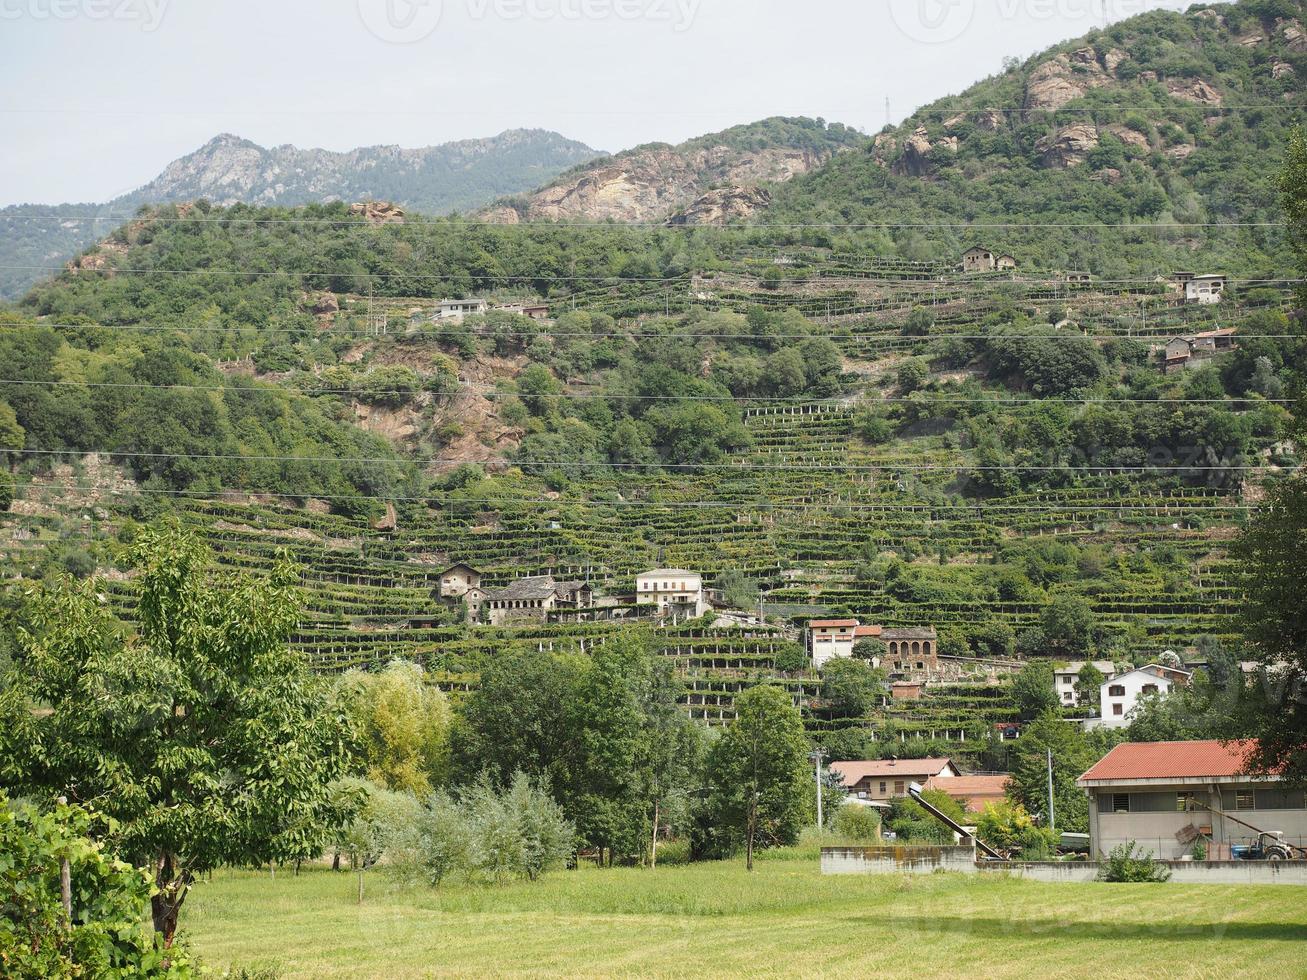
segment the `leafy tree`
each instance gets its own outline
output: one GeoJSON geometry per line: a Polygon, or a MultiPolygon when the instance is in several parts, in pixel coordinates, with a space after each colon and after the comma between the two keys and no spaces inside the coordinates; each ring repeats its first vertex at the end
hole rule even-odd
{"type": "Polygon", "coordinates": [[[644,800],[650,827],[649,864],[656,867],[659,838],[664,828],[684,827],[688,822],[690,797],[702,784],[702,774],[706,747],[702,730],[691,721],[680,708],[680,695],[684,687],[677,679],[672,664],[661,658],[652,658],[649,683],[643,691],[643,726],[640,750],[636,760],[638,784],[644,800]]]}
{"type": "Polygon", "coordinates": [[[454,797],[443,791],[434,794],[427,799],[410,825],[396,831],[391,842],[391,866],[399,877],[421,881],[431,887],[437,887],[450,876],[470,870],[476,864],[476,848],[475,829],[469,813],[454,797]]]}
{"type": "Polygon", "coordinates": [[[1051,662],[1046,660],[1037,660],[1028,664],[1018,673],[1013,682],[1013,698],[1023,719],[1032,719],[1047,711],[1056,709],[1059,705],[1054,683],[1054,675],[1051,662]]]}
{"type": "Polygon", "coordinates": [[[1085,795],[1075,781],[1098,760],[1100,754],[1080,730],[1066,721],[1056,711],[1047,710],[1025,728],[1016,744],[1012,774],[1007,795],[1033,813],[1042,814],[1044,823],[1048,824],[1048,751],[1052,751],[1053,769],[1053,800],[1057,827],[1060,831],[1085,833],[1088,829],[1088,809],[1085,795]]]}
{"type": "MultiPolygon", "coordinates": [[[[900,840],[944,844],[954,843],[953,832],[927,811],[914,799],[909,796],[893,800],[887,822],[888,827],[900,840]]],[[[959,802],[941,790],[935,789],[922,792],[922,798],[959,824],[966,823],[966,814],[959,802]]]]}
{"type": "Polygon", "coordinates": [[[837,658],[826,663],[822,670],[822,695],[837,718],[865,718],[876,705],[885,691],[885,674],[861,659],[837,658]]]}
{"type": "Polygon", "coordinates": [[[8,472],[0,472],[0,513],[5,513],[11,508],[16,492],[16,487],[14,479],[8,472]]]}
{"type": "Polygon", "coordinates": [[[151,893],[151,876],[114,857],[101,842],[91,837],[96,815],[82,807],[59,803],[49,813],[30,805],[15,805],[0,793],[0,973],[8,977],[82,977],[185,978],[194,975],[183,953],[159,949],[142,927],[142,915],[151,893]],[[61,865],[66,861],[69,869],[71,916],[65,911],[61,891],[61,865]]]}
{"type": "Polygon", "coordinates": [[[302,658],[287,649],[286,638],[300,616],[296,569],[283,558],[265,580],[210,574],[208,553],[196,540],[173,526],[143,530],[131,553],[137,593],[135,634],[128,638],[88,588],[63,584],[38,594],[24,642],[18,685],[31,701],[48,707],[32,719],[32,740],[24,746],[26,777],[17,788],[91,803],[118,824],[114,838],[119,851],[139,867],[152,869],[156,891],[151,900],[155,928],[171,946],[179,913],[194,878],[223,864],[247,865],[300,858],[324,845],[328,826],[336,818],[329,786],[349,761],[351,735],[347,715],[330,690],[311,676],[302,658]]]}
{"type": "Polygon", "coordinates": [[[836,835],[845,840],[861,843],[875,843],[881,840],[880,828],[881,824],[880,816],[874,808],[853,803],[845,802],[836,810],[833,822],[833,828],[836,835]]]}
{"type": "Polygon", "coordinates": [[[1005,802],[987,804],[977,821],[977,834],[981,840],[998,850],[1016,855],[1023,860],[1045,860],[1055,851],[1058,841],[1056,833],[1046,827],[1038,826],[1023,805],[1005,802]]]}
{"type": "Polygon", "coordinates": [[[533,783],[525,774],[516,773],[504,791],[482,781],[464,791],[463,801],[469,810],[474,833],[474,851],[477,871],[491,881],[500,882],[513,878],[536,880],[548,870],[562,864],[573,854],[575,829],[546,789],[533,783]]]}
{"type": "Polygon", "coordinates": [[[708,758],[708,778],[711,789],[709,805],[716,834],[727,843],[745,843],[747,869],[752,870],[755,847],[793,844],[803,824],[809,792],[808,746],[800,714],[784,690],[767,684],[750,689],[736,699],[737,719],[711,749],[708,758]]]}
{"type": "Polygon", "coordinates": [[[904,361],[898,370],[896,379],[900,389],[906,394],[910,394],[921,389],[926,383],[929,377],[929,371],[924,361],[914,358],[904,361]]]}
{"type": "Polygon", "coordinates": [[[1090,709],[1096,716],[1101,710],[1101,686],[1107,679],[1103,672],[1091,662],[1086,662],[1078,672],[1075,688],[1078,702],[1081,706],[1090,709]]]}
{"type": "Polygon", "coordinates": [[[397,661],[378,674],[355,673],[346,676],[344,683],[350,697],[360,738],[362,754],[370,780],[389,789],[424,795],[443,781],[447,774],[451,717],[447,696],[427,681],[422,668],[415,664],[397,661]]]}
{"type": "Polygon", "coordinates": [[[1095,626],[1095,619],[1092,607],[1088,601],[1080,596],[1067,594],[1057,596],[1041,613],[1041,628],[1050,654],[1071,659],[1087,657],[1091,652],[1095,626]]]}
{"type": "Polygon", "coordinates": [[[746,577],[738,570],[727,570],[717,579],[716,586],[730,608],[742,610],[756,609],[759,597],[759,587],[757,582],[746,577]]]}
{"type": "Polygon", "coordinates": [[[874,664],[883,660],[888,655],[888,645],[883,641],[876,638],[870,638],[856,641],[852,651],[854,659],[870,664],[874,664]]]}
{"type": "Polygon", "coordinates": [[[4,402],[0,402],[0,455],[10,455],[11,462],[17,458],[16,451],[23,449],[26,443],[26,432],[19,423],[14,409],[4,402]]]}

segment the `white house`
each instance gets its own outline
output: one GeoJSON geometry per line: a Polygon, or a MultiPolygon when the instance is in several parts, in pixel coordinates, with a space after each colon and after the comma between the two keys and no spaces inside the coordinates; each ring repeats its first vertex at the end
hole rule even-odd
{"type": "Polygon", "coordinates": [[[1114,729],[1127,727],[1133,719],[1134,710],[1142,698],[1149,695],[1166,695],[1176,688],[1188,686],[1193,674],[1184,671],[1157,665],[1148,665],[1108,679],[1102,684],[1100,692],[1101,718],[1095,719],[1090,727],[1103,727],[1114,729]]]}
{"type": "Polygon", "coordinates": [[[1184,283],[1185,295],[1186,302],[1196,303],[1202,305],[1212,305],[1221,303],[1226,284],[1226,278],[1221,275],[1203,275],[1194,277],[1184,283]]]}
{"type": "Polygon", "coordinates": [[[636,581],[636,602],[642,605],[656,605],[660,616],[670,615],[687,619],[700,617],[711,611],[712,607],[707,598],[702,577],[699,573],[681,569],[656,569],[638,575],[636,581]]]}
{"type": "Polygon", "coordinates": [[[466,316],[480,314],[484,314],[488,309],[488,303],[483,299],[456,300],[445,299],[440,302],[435,319],[441,320],[452,320],[460,323],[466,316]]]}
{"type": "MultiPolygon", "coordinates": [[[[1078,706],[1080,702],[1077,692],[1077,685],[1081,669],[1085,666],[1086,662],[1072,662],[1067,664],[1054,667],[1054,688],[1060,703],[1067,706],[1078,706]]],[[[1111,677],[1115,670],[1115,665],[1110,662],[1092,662],[1094,666],[1102,673],[1105,678],[1111,677]]]]}
{"type": "Polygon", "coordinates": [[[838,620],[813,620],[808,623],[809,651],[814,667],[819,670],[827,663],[837,658],[852,658],[853,648],[857,641],[857,633],[860,627],[859,621],[855,619],[840,619],[838,620]]]}
{"type": "Polygon", "coordinates": [[[1279,775],[1248,775],[1248,757],[1255,747],[1255,742],[1198,741],[1161,743],[1125,743],[1118,745],[1076,782],[1089,795],[1089,825],[1093,857],[1103,858],[1114,848],[1132,841],[1162,859],[1174,860],[1191,855],[1201,840],[1210,860],[1231,860],[1230,846],[1249,842],[1261,831],[1282,835],[1284,842],[1300,847],[1307,842],[1307,802],[1302,791],[1285,788],[1279,775]]]}

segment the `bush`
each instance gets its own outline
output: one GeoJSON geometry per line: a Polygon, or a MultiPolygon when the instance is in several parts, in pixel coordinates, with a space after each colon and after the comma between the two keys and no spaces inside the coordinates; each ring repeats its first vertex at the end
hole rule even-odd
{"type": "Polygon", "coordinates": [[[839,837],[852,841],[872,843],[880,841],[880,817],[874,808],[863,806],[853,803],[845,802],[836,813],[833,826],[835,832],[839,837]]]}
{"type": "Polygon", "coordinates": [[[1137,846],[1136,842],[1132,841],[1127,844],[1120,845],[1112,850],[1107,861],[1102,864],[1095,880],[1102,882],[1125,883],[1159,883],[1168,881],[1171,877],[1171,870],[1158,863],[1151,852],[1136,852],[1137,846]]]}
{"type": "Polygon", "coordinates": [[[101,844],[88,837],[93,815],[80,808],[60,804],[53,813],[41,813],[33,807],[14,805],[0,795],[0,955],[0,974],[9,977],[189,977],[193,975],[183,953],[159,949],[142,925],[151,890],[150,876],[107,854],[101,844]],[[73,889],[72,925],[65,924],[60,894],[60,863],[68,858],[73,889]]]}
{"type": "Polygon", "coordinates": [[[473,831],[474,870],[490,880],[498,882],[514,878],[538,879],[549,868],[563,864],[574,852],[575,830],[558,805],[546,791],[533,784],[526,775],[518,772],[507,791],[500,791],[486,782],[477,783],[463,797],[473,831]]]}
{"type": "Polygon", "coordinates": [[[980,839],[994,848],[1017,856],[1023,860],[1046,860],[1053,852],[1057,843],[1057,833],[1047,828],[1037,826],[1028,812],[1019,804],[1004,802],[988,804],[977,822],[977,833],[980,839]]]}

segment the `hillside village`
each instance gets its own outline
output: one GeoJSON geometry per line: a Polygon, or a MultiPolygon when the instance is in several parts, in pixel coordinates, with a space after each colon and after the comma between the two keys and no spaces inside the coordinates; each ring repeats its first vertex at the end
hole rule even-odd
{"type": "Polygon", "coordinates": [[[10,249],[48,263],[0,312],[0,847],[31,858],[0,873],[0,906],[30,901],[22,943],[0,928],[1,975],[201,977],[212,963],[250,980],[274,980],[250,952],[286,951],[286,976],[485,974],[833,973],[866,968],[866,917],[883,924],[887,974],[1159,974],[1213,962],[1293,970],[1307,920],[1286,886],[1307,884],[1307,735],[1293,703],[1307,668],[1300,567],[1307,498],[1301,467],[1307,288],[1307,7],[1299,0],[1246,0],[1143,13],[1062,41],[872,134],[822,119],[781,117],[607,155],[540,129],[418,150],[269,150],[228,135],[170,166],[91,240],[66,209],[6,208],[10,249]],[[1213,929],[1183,934],[1182,912],[1213,929]]]}

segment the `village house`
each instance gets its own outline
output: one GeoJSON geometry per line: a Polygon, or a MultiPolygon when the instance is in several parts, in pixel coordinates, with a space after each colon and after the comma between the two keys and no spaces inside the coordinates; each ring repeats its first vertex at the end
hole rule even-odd
{"type": "Polygon", "coordinates": [[[856,631],[861,627],[857,619],[834,619],[832,620],[813,620],[808,623],[808,647],[814,668],[819,670],[832,660],[839,658],[851,658],[856,641],[856,631]]]}
{"type": "Polygon", "coordinates": [[[1261,832],[1283,835],[1284,842],[1297,846],[1307,845],[1307,804],[1303,791],[1285,788],[1279,775],[1248,775],[1248,760],[1256,744],[1252,742],[1222,743],[1215,741],[1119,744],[1076,782],[1089,796],[1089,825],[1092,856],[1104,859],[1113,848],[1133,842],[1162,859],[1173,860],[1192,855],[1201,841],[1209,860],[1229,860],[1231,844],[1251,843],[1261,832]]]}
{"type": "Polygon", "coordinates": [[[1171,374],[1189,367],[1198,362],[1236,348],[1236,329],[1232,327],[1199,333],[1191,336],[1174,338],[1168,342],[1163,355],[1164,373],[1171,374]]]}
{"type": "Polygon", "coordinates": [[[549,307],[545,305],[510,304],[494,307],[499,311],[518,314],[539,321],[549,320],[549,307]]]}
{"type": "Polygon", "coordinates": [[[1148,665],[1107,679],[1103,682],[1100,691],[1101,718],[1088,720],[1086,727],[1116,729],[1128,727],[1133,719],[1135,709],[1142,698],[1153,695],[1168,695],[1177,687],[1187,687],[1192,679],[1192,674],[1182,670],[1156,665],[1148,665]]]}
{"type": "Polygon", "coordinates": [[[915,782],[923,785],[932,780],[945,780],[960,777],[960,770],[946,757],[910,760],[882,760],[831,762],[828,768],[840,778],[843,787],[850,795],[862,800],[885,801],[908,796],[908,786],[915,782]]]}
{"type": "Polygon", "coordinates": [[[636,581],[636,600],[639,604],[657,606],[657,616],[681,619],[693,619],[706,615],[712,608],[707,596],[702,577],[699,573],[681,569],[657,569],[638,575],[636,581]]]}
{"type": "Polygon", "coordinates": [[[456,563],[441,573],[438,580],[437,595],[442,603],[451,606],[461,603],[466,606],[469,620],[473,622],[479,622],[487,593],[482,587],[482,572],[464,563],[456,563]]]}
{"type": "Polygon", "coordinates": [[[880,637],[887,649],[882,665],[892,673],[911,673],[932,672],[938,670],[937,643],[937,633],[933,626],[882,630],[880,637]]]}
{"type": "Polygon", "coordinates": [[[1193,277],[1183,283],[1186,302],[1202,305],[1213,305],[1221,303],[1226,285],[1226,278],[1221,275],[1202,275],[1193,277]]]}
{"type": "Polygon", "coordinates": [[[1089,272],[1081,271],[1069,271],[1064,274],[1064,278],[1067,283],[1087,283],[1091,282],[1092,277],[1089,272]]]}
{"type": "Polygon", "coordinates": [[[1017,261],[1014,256],[1007,254],[1001,254],[996,261],[996,268],[1001,271],[1010,270],[1015,270],[1017,267],[1017,261]]]}
{"type": "Polygon", "coordinates": [[[941,777],[932,777],[923,784],[923,790],[937,790],[945,792],[948,796],[962,805],[965,811],[970,814],[980,814],[989,804],[998,804],[1005,801],[1007,788],[1011,776],[1007,774],[977,774],[941,777]]]}
{"type": "MultiPolygon", "coordinates": [[[[1054,688],[1060,703],[1066,706],[1077,706],[1081,703],[1077,691],[1080,670],[1085,666],[1086,662],[1077,661],[1061,665],[1054,665],[1054,688]]],[[[1093,662],[1093,666],[1099,670],[1105,678],[1111,677],[1115,670],[1115,665],[1111,662],[1093,662]]]]}
{"type": "Polygon", "coordinates": [[[556,609],[580,609],[593,607],[594,599],[592,587],[586,581],[559,582],[550,575],[518,579],[505,587],[487,592],[482,603],[481,621],[497,626],[520,622],[544,622],[548,620],[550,612],[556,609]]]}
{"type": "Polygon", "coordinates": [[[484,314],[488,309],[488,303],[483,299],[456,300],[452,299],[442,299],[438,305],[436,314],[433,319],[442,321],[446,320],[461,323],[466,316],[484,314]]]}
{"type": "Polygon", "coordinates": [[[964,272],[981,272],[994,271],[997,266],[998,258],[992,250],[981,246],[976,246],[963,253],[961,265],[964,272]]]}

